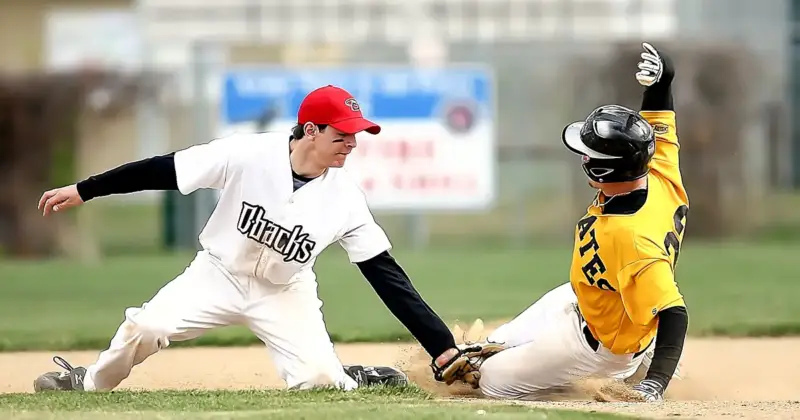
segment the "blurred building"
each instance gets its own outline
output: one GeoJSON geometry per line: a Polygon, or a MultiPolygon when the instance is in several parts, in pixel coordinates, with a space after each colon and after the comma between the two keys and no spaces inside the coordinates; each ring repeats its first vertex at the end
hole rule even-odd
{"type": "MultiPolygon", "coordinates": [[[[686,122],[696,134],[686,136],[696,158],[686,163],[697,169],[716,164],[713,174],[696,172],[692,176],[717,182],[706,190],[694,189],[695,195],[723,204],[764,198],[769,191],[792,183],[792,149],[790,124],[793,62],[791,0],[203,0],[30,0],[0,3],[0,69],[7,71],[54,70],[96,65],[127,69],[158,69],[169,82],[158,99],[149,99],[113,122],[88,121],[84,136],[92,157],[83,159],[79,177],[116,164],[205,140],[199,133],[211,132],[219,88],[213,81],[226,65],[238,63],[358,63],[431,64],[480,61],[493,67],[497,77],[500,157],[500,198],[496,209],[487,215],[425,216],[427,233],[438,238],[461,237],[464,224],[472,226],[469,235],[526,242],[533,238],[565,235],[585,204],[585,184],[571,159],[561,151],[557,136],[563,125],[613,97],[630,102],[630,96],[614,91],[609,74],[618,74],[611,61],[628,46],[647,40],[685,53],[687,81],[677,92],[683,104],[705,106],[703,121],[686,122]],[[735,118],[710,111],[729,108],[709,103],[713,95],[735,107],[735,118]],[[722,93],[710,81],[716,76],[730,78],[722,93]],[[715,66],[710,57],[715,51],[732,61],[715,66]],[[717,150],[710,149],[695,138],[717,143],[717,150]],[[205,91],[204,103],[198,106],[197,90],[205,91]],[[742,71],[726,71],[726,64],[742,71]]],[[[746,209],[742,224],[755,226],[778,217],[767,208],[746,209]]]]}

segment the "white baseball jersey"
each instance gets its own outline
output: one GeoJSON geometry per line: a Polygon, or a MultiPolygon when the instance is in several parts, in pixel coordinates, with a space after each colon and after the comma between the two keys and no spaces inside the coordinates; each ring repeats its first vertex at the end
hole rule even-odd
{"type": "Polygon", "coordinates": [[[201,246],[230,273],[239,276],[253,276],[279,285],[303,279],[316,279],[312,269],[318,255],[331,243],[338,241],[346,251],[352,263],[365,261],[392,247],[382,228],[375,222],[362,191],[356,182],[344,169],[332,168],[294,192],[288,137],[284,134],[274,133],[245,134],[239,133],[176,152],[174,157],[179,191],[185,195],[202,188],[221,189],[219,201],[199,237],[201,246]]]}

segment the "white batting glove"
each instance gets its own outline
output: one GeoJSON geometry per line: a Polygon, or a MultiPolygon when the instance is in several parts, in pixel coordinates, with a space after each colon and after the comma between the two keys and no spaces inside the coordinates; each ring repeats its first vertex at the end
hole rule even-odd
{"type": "Polygon", "coordinates": [[[645,51],[641,53],[641,60],[638,64],[639,71],[635,75],[638,82],[643,86],[648,87],[658,82],[661,78],[664,72],[664,64],[662,59],[658,52],[651,44],[644,42],[642,45],[645,51]]]}
{"type": "Polygon", "coordinates": [[[645,379],[633,387],[633,391],[640,397],[643,402],[648,402],[650,403],[663,401],[663,396],[664,390],[660,384],[654,380],[645,379]]]}

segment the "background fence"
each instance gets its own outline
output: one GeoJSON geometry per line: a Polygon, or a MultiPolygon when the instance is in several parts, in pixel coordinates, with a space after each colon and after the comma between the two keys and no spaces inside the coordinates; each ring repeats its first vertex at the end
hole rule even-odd
{"type": "MultiPolygon", "coordinates": [[[[574,157],[564,151],[558,138],[564,125],[582,117],[599,104],[617,101],[637,107],[639,90],[633,77],[640,42],[644,39],[669,50],[679,60],[677,91],[679,133],[684,146],[683,167],[693,205],[693,232],[710,238],[799,237],[800,220],[792,187],[794,177],[792,112],[793,25],[790,1],[706,0],[441,0],[331,0],[282,2],[269,0],[208,1],[143,0],[90,19],[86,13],[100,8],[79,8],[82,17],[65,5],[48,15],[45,69],[87,69],[86,65],[158,73],[157,94],[136,96],[135,108],[109,118],[87,111],[79,117],[85,126],[78,141],[75,170],[57,179],[63,184],[127,161],[180,148],[213,138],[219,112],[220,76],[226,67],[242,63],[296,66],[386,65],[445,66],[455,63],[476,63],[491,67],[497,84],[498,200],[490,210],[477,213],[442,212],[405,214],[375,212],[396,243],[420,246],[456,246],[470,243],[521,246],[571,240],[572,226],[592,197],[574,157]],[[93,26],[107,34],[107,40],[79,48],[63,34],[90,32],[93,26]]],[[[199,194],[188,199],[169,199],[159,192],[102,199],[80,211],[67,235],[78,235],[83,255],[160,251],[166,243],[190,243],[214,201],[199,194]]],[[[90,103],[99,107],[117,92],[114,84],[93,92],[90,103]]]]}

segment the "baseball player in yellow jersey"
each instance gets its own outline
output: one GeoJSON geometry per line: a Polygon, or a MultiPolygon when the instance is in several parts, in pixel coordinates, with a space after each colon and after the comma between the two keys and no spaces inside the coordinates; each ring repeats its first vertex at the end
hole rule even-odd
{"type": "Polygon", "coordinates": [[[646,42],[635,78],[645,87],[640,113],[617,105],[600,106],[583,121],[568,125],[561,136],[567,148],[582,157],[582,167],[597,194],[585,215],[577,222],[569,282],[550,291],[514,319],[499,328],[477,347],[502,344],[503,350],[474,358],[459,371],[459,378],[480,388],[484,395],[496,398],[537,400],[551,391],[586,377],[629,379],[644,362],[647,376],[632,388],[644,402],[660,401],[677,368],[682,352],[688,321],[684,300],[675,282],[674,271],[685,231],[688,203],[679,168],[679,149],[671,90],[674,71],[669,59],[646,42]]]}

